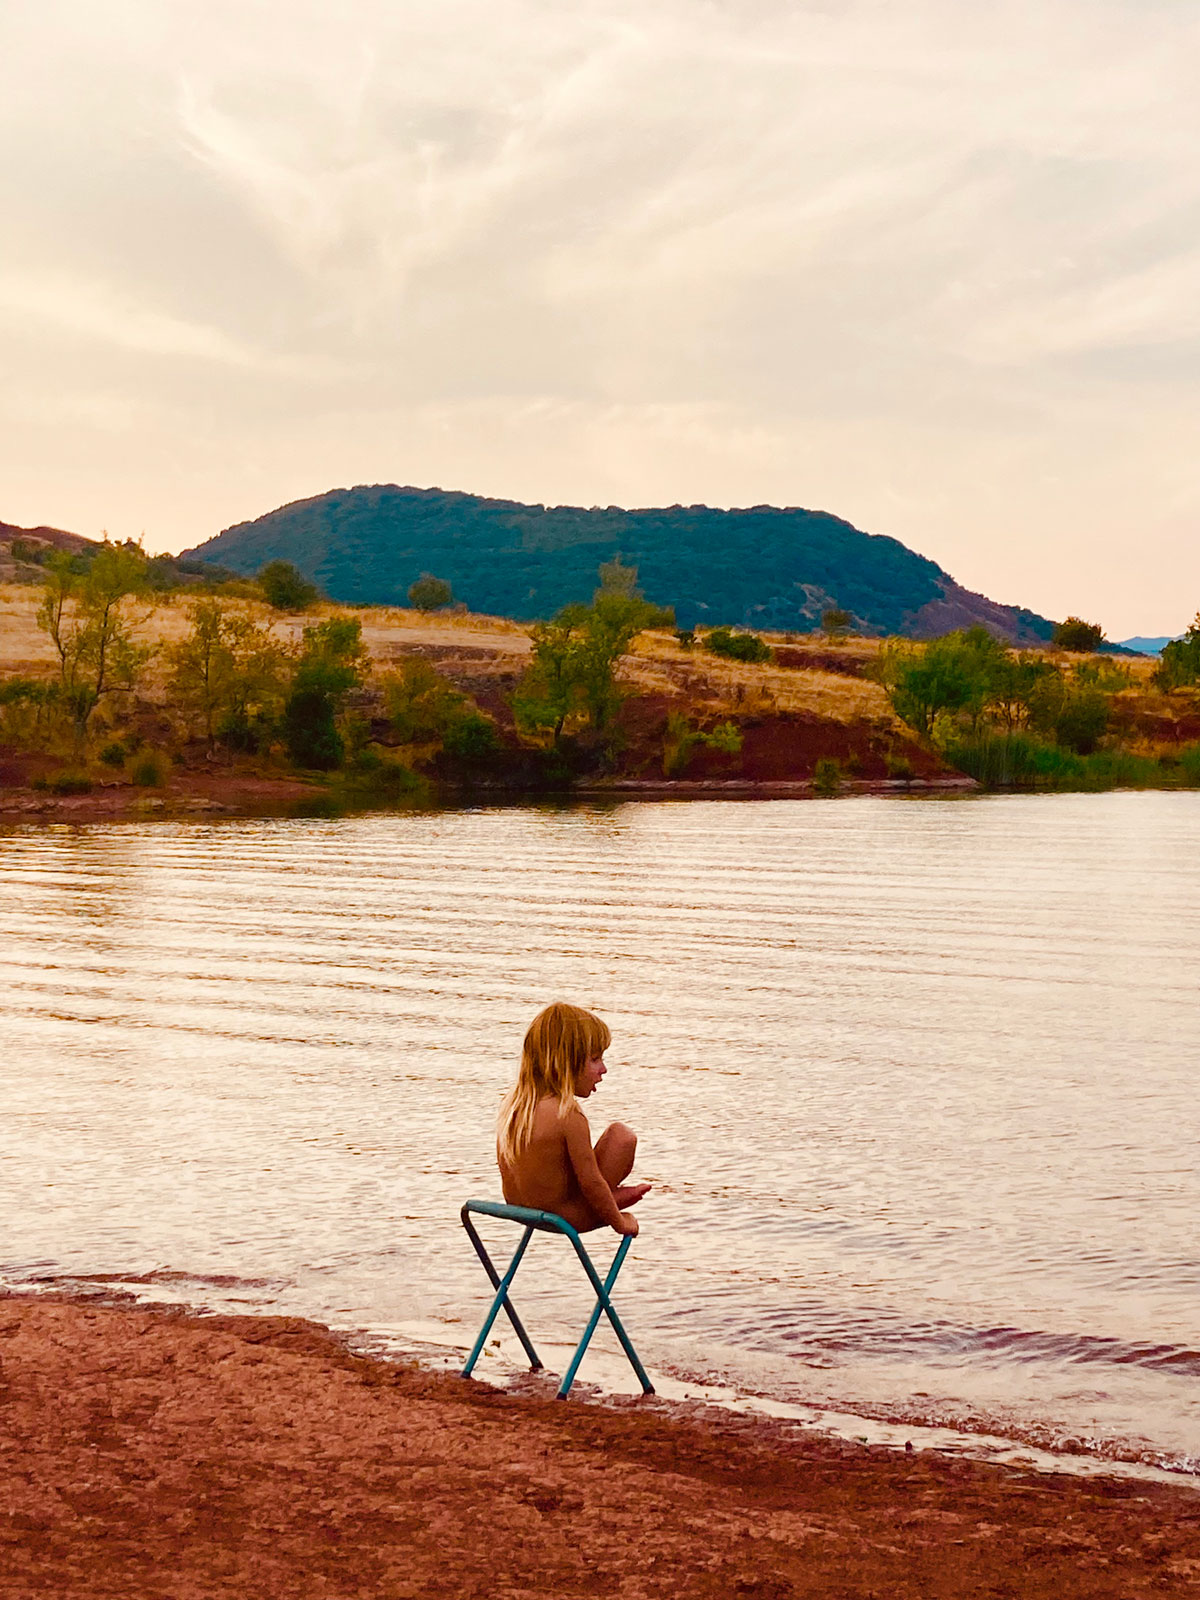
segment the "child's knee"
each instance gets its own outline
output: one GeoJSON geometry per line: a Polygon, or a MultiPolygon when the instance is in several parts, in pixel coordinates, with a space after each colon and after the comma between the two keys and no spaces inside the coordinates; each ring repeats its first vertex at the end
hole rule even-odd
{"type": "Polygon", "coordinates": [[[637,1143],[637,1134],[627,1125],[619,1122],[611,1124],[607,1131],[612,1141],[624,1150],[628,1150],[631,1154],[636,1151],[637,1143]]]}

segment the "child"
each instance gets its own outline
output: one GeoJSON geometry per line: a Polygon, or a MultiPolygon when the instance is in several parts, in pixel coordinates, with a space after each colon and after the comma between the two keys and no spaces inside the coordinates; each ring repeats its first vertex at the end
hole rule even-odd
{"type": "Polygon", "coordinates": [[[497,1151],[505,1202],[558,1214],[581,1232],[609,1225],[619,1234],[637,1235],[639,1223],[627,1210],[647,1194],[650,1184],[625,1184],[634,1164],[637,1140],[632,1130],[620,1123],[611,1124],[592,1147],[588,1122],[578,1102],[594,1093],[606,1071],[603,1054],[611,1039],[607,1025],[591,1013],[569,1004],[556,1002],[537,1014],[525,1037],[517,1084],[503,1102],[499,1120],[497,1151]]]}

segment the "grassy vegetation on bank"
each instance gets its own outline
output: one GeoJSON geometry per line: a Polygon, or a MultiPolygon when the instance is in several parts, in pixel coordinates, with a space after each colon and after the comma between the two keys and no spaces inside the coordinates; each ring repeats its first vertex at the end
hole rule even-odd
{"type": "Polygon", "coordinates": [[[610,563],[590,606],[568,606],[551,621],[527,627],[446,607],[438,611],[333,607],[306,593],[268,584],[165,589],[148,583],[146,559],[133,546],[105,546],[89,560],[53,558],[37,584],[0,585],[0,783],[74,794],[115,785],[154,791],[228,771],[268,781],[305,778],[357,800],[425,800],[437,784],[557,788],[581,780],[800,782],[828,795],[865,780],[896,783],[959,773],[987,787],[1061,789],[1200,785],[1200,627],[1162,663],[1057,650],[1014,651],[977,628],[925,644],[847,636],[842,623],[825,634],[757,636],[729,629],[680,630],[641,598],[632,569],[610,563]]]}

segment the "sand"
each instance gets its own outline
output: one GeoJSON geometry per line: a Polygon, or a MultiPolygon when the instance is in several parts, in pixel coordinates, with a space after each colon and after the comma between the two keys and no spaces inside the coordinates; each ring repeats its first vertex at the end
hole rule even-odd
{"type": "Polygon", "coordinates": [[[1200,1594],[1200,1494],[1157,1484],[1038,1475],[921,1452],[907,1454],[856,1446],[760,1419],[685,1416],[656,1400],[601,1404],[513,1396],[472,1382],[355,1356],[323,1328],[293,1319],[194,1317],[175,1311],[13,1295],[0,1299],[0,1595],[173,1600],[454,1596],[509,1600],[578,1596],[856,1600],[951,1596],[1139,1597],[1200,1594]]]}

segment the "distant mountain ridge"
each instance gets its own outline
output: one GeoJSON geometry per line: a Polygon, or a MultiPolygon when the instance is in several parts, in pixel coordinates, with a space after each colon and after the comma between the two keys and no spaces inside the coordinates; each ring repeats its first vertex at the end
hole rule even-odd
{"type": "Polygon", "coordinates": [[[766,506],[727,510],[701,505],[638,509],[530,505],[432,488],[377,485],[333,490],[234,526],[181,555],[250,575],[271,559],[288,559],[334,599],[349,603],[404,605],[409,585],[424,571],[451,582],[456,596],[475,611],[529,620],[550,616],[565,603],[590,599],[599,564],[617,557],[638,568],[640,584],[650,601],[674,606],[680,624],[719,623],[812,632],[829,606],[847,609],[863,632],[931,637],[957,627],[981,623],[1015,643],[1033,645],[1049,639],[1053,623],[1031,611],[1000,604],[961,588],[941,567],[889,536],[867,534],[828,512],[766,506]]]}

